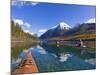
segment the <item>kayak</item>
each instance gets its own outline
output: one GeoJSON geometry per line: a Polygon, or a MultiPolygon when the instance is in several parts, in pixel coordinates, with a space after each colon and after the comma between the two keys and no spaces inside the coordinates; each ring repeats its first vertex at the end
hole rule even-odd
{"type": "Polygon", "coordinates": [[[34,59],[32,56],[31,52],[29,52],[26,56],[24,60],[23,59],[22,63],[20,63],[12,73],[12,75],[21,74],[28,74],[35,73],[39,72],[38,68],[34,59]]]}

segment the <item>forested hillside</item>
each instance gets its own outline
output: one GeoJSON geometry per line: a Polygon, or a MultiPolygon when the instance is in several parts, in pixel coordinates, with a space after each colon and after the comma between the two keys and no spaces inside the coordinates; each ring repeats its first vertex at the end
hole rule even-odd
{"type": "Polygon", "coordinates": [[[38,40],[37,36],[29,34],[30,33],[25,33],[22,29],[20,25],[18,23],[14,23],[14,21],[11,21],[11,41],[14,42],[28,42],[28,41],[32,42],[36,42],[38,40]]]}

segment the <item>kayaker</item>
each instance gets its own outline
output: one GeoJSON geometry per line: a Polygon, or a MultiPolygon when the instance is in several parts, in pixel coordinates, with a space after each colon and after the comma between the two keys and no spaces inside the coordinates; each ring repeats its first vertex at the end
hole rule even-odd
{"type": "Polygon", "coordinates": [[[84,45],[83,46],[83,42],[80,38],[80,43],[78,45],[79,47],[83,47],[84,45]]]}

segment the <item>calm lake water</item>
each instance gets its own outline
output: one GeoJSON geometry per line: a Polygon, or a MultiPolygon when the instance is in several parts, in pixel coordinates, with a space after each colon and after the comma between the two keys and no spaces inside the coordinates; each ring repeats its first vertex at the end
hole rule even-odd
{"type": "Polygon", "coordinates": [[[24,58],[26,54],[30,51],[32,52],[32,55],[36,61],[39,71],[40,72],[47,72],[62,71],[80,70],[95,69],[96,67],[96,57],[95,53],[96,54],[94,49],[90,48],[79,48],[75,47],[63,46],[59,46],[57,47],[56,45],[44,44],[37,44],[39,45],[32,46],[28,48],[17,48],[13,51],[12,49],[12,56],[11,65],[11,69],[14,70],[19,63],[20,65],[20,63],[24,58]]]}

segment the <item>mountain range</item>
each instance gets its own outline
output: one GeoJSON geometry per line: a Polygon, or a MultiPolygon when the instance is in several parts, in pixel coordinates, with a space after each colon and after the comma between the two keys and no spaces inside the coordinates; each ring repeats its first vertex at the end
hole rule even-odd
{"type": "Polygon", "coordinates": [[[92,23],[90,19],[89,21],[86,22],[78,25],[74,27],[71,27],[71,26],[64,22],[59,23],[58,25],[53,27],[44,33],[40,36],[40,39],[45,39],[58,37],[71,36],[75,36],[85,34],[95,34],[96,24],[93,20],[92,23]]]}
{"type": "Polygon", "coordinates": [[[46,38],[47,38],[50,37],[48,38],[52,37],[56,37],[64,35],[64,33],[71,29],[71,27],[67,24],[64,22],[62,22],[58,25],[53,27],[46,32],[42,35],[39,37],[43,39],[46,38]]]}

